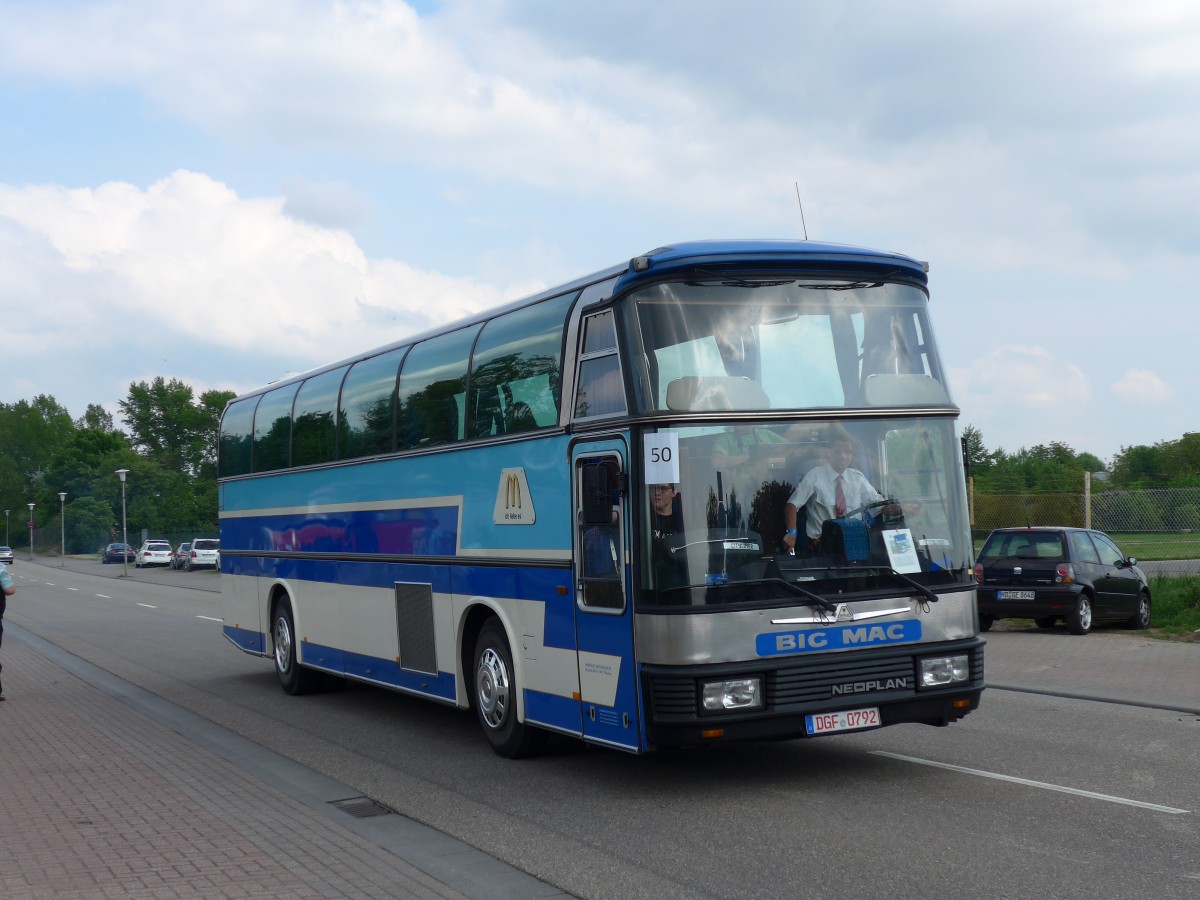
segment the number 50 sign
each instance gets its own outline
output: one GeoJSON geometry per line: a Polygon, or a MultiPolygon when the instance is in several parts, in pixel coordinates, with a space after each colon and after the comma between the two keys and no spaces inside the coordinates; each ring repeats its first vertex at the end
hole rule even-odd
{"type": "Polygon", "coordinates": [[[679,479],[678,446],[678,436],[676,432],[647,434],[644,444],[644,479],[647,484],[666,483],[677,483],[679,479]]]}

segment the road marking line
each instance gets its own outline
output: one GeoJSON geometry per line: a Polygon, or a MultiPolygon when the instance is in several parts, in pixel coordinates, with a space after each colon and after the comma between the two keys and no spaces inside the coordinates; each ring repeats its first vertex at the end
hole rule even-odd
{"type": "Polygon", "coordinates": [[[77,591],[80,589],[72,587],[68,587],[67,590],[72,591],[77,591]]]}
{"type": "Polygon", "coordinates": [[[867,751],[872,754],[928,766],[1054,791],[1172,814],[1188,814],[1189,810],[1175,808],[1042,782],[918,758],[882,751],[867,751]]]}
{"type": "Polygon", "coordinates": [[[96,596],[100,598],[108,599],[112,598],[108,595],[97,594],[96,596]]]}
{"type": "Polygon", "coordinates": [[[223,622],[223,618],[217,618],[200,615],[197,615],[196,618],[212,621],[219,622],[223,622]]]}
{"type": "Polygon", "coordinates": [[[138,602],[137,605],[148,608],[153,609],[155,609],[159,607],[152,605],[138,602]]]}

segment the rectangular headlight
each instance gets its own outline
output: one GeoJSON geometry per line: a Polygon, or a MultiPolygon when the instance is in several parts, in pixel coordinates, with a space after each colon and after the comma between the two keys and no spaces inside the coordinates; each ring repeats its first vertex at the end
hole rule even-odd
{"type": "Polygon", "coordinates": [[[745,678],[706,682],[702,686],[702,704],[704,712],[716,712],[734,710],[758,709],[764,707],[760,677],[745,678]]]}
{"type": "Polygon", "coordinates": [[[920,660],[921,687],[934,687],[968,681],[970,676],[968,655],[962,654],[953,656],[924,658],[920,660]]]}

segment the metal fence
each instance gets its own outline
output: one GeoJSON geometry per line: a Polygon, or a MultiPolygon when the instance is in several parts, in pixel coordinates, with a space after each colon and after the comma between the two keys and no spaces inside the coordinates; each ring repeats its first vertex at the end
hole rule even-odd
{"type": "Polygon", "coordinates": [[[1200,488],[1190,488],[1092,491],[1086,483],[1080,492],[1052,492],[1017,494],[992,494],[971,490],[969,498],[973,536],[978,545],[993,528],[1046,525],[1089,527],[1108,533],[1127,555],[1137,558],[1141,567],[1149,574],[1200,574],[1200,488]]]}

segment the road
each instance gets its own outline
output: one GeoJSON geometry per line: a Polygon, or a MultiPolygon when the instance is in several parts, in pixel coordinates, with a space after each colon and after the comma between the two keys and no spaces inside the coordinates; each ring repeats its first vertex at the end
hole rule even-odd
{"type": "MultiPolygon", "coordinates": [[[[809,741],[723,746],[637,758],[556,738],[546,756],[518,763],[497,758],[487,747],[469,714],[363,686],[292,699],[280,692],[270,662],[240,654],[220,636],[219,577],[209,572],[140,571],[88,561],[69,561],[69,568],[18,561],[20,593],[7,614],[14,623],[115,674],[356,789],[394,810],[446,832],[580,897],[951,896],[1093,898],[1200,896],[1200,773],[1196,764],[1200,717],[1176,711],[999,690],[986,691],[981,709],[948,729],[908,726],[809,741]]],[[[1025,638],[1006,634],[988,643],[991,656],[1025,638]]],[[[1045,649],[1051,666],[1055,643],[1031,634],[1045,649]]]]}

